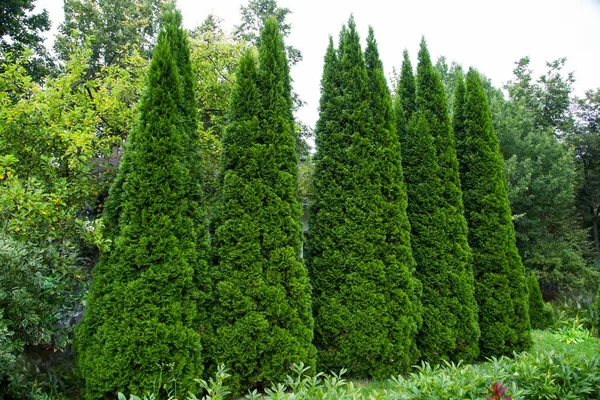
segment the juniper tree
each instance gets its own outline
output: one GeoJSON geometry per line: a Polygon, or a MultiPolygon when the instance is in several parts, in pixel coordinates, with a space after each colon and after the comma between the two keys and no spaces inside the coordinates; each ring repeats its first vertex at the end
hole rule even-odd
{"type": "MultiPolygon", "coordinates": [[[[410,122],[413,126],[401,140],[409,203],[408,210],[412,231],[411,242],[417,265],[417,278],[423,283],[423,325],[417,337],[417,343],[423,359],[432,362],[443,360],[459,360],[470,361],[477,357],[479,330],[477,323],[477,308],[474,297],[473,275],[470,263],[470,250],[468,246],[466,221],[463,214],[462,200],[453,133],[448,112],[443,84],[432,65],[424,39],[420,48],[416,84],[416,98],[413,103],[411,86],[411,69],[406,53],[401,77],[397,102],[410,109],[414,103],[418,115],[410,122]],[[431,150],[424,145],[433,145],[434,159],[423,156],[431,150]],[[424,136],[418,140],[410,138],[410,134],[424,136]]],[[[399,126],[397,130],[407,129],[399,126]]]]}
{"type": "Polygon", "coordinates": [[[458,82],[456,104],[463,104],[462,111],[455,112],[455,123],[461,169],[461,180],[464,197],[465,213],[469,228],[469,241],[473,254],[473,267],[475,278],[475,294],[479,309],[479,323],[481,331],[480,345],[481,355],[485,357],[511,354],[515,351],[526,350],[530,345],[530,326],[524,268],[516,248],[514,231],[508,199],[508,191],[503,169],[503,160],[492,124],[490,109],[478,73],[471,68],[467,74],[464,98],[460,100],[462,80],[458,82]]]}
{"type": "Polygon", "coordinates": [[[406,371],[417,357],[414,339],[419,321],[418,283],[413,276],[414,266],[409,244],[409,227],[406,215],[406,196],[402,181],[402,171],[390,97],[372,30],[369,35],[364,59],[353,17],[346,28],[342,29],[338,52],[331,39],[325,57],[319,118],[316,136],[317,150],[307,256],[307,262],[314,289],[315,340],[318,350],[319,369],[334,370],[348,367],[350,375],[382,377],[406,371]]]}
{"type": "Polygon", "coordinates": [[[225,363],[232,372],[232,387],[236,393],[247,387],[260,387],[271,381],[282,381],[288,373],[290,364],[303,362],[314,367],[313,324],[308,276],[301,258],[301,206],[296,196],[298,181],[290,97],[283,41],[274,19],[268,19],[261,34],[258,68],[252,51],[246,51],[240,62],[231,99],[230,121],[223,139],[223,153],[220,172],[220,187],[214,219],[211,223],[214,265],[214,306],[211,311],[214,333],[210,358],[217,363],[225,363]]]}
{"type": "Polygon", "coordinates": [[[111,194],[117,193],[120,203],[108,217],[113,225],[109,232],[114,234],[112,247],[94,270],[88,303],[83,319],[76,330],[75,346],[78,370],[85,382],[85,398],[92,399],[113,396],[117,391],[146,392],[154,389],[160,380],[162,366],[171,368],[171,374],[177,381],[177,388],[184,393],[196,386],[193,380],[202,374],[202,355],[198,326],[197,303],[206,289],[205,234],[202,209],[198,199],[196,176],[191,172],[192,158],[190,147],[193,116],[183,117],[182,112],[196,112],[186,103],[181,84],[188,84],[186,76],[180,77],[179,60],[187,58],[176,53],[185,50],[185,37],[178,25],[182,19],[171,9],[160,32],[148,74],[146,88],[139,107],[139,119],[125,152],[126,165],[119,169],[119,175],[111,194]]]}

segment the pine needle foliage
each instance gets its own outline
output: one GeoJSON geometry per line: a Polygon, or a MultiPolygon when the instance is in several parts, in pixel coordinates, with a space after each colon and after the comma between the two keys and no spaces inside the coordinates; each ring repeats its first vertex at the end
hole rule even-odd
{"type": "Polygon", "coordinates": [[[319,369],[335,371],[345,367],[353,377],[387,377],[407,370],[416,359],[415,334],[420,323],[419,286],[413,275],[414,263],[410,249],[409,226],[406,214],[406,196],[390,94],[385,79],[374,36],[370,29],[364,58],[354,20],[351,16],[347,28],[341,29],[339,50],[335,50],[332,38],[326,53],[321,89],[320,115],[316,133],[317,150],[307,256],[307,262],[314,289],[315,334],[319,369]]]}
{"type": "Polygon", "coordinates": [[[190,77],[185,75],[185,55],[187,39],[181,25],[181,16],[172,8],[166,14],[149,70],[145,91],[139,107],[139,119],[126,147],[118,177],[110,192],[115,197],[107,208],[107,223],[113,244],[110,252],[105,254],[93,272],[93,279],[83,320],[76,329],[75,346],[78,370],[85,382],[85,397],[89,399],[112,397],[117,391],[142,393],[156,390],[163,373],[175,379],[180,394],[196,388],[194,381],[202,372],[202,348],[199,332],[206,324],[197,312],[198,307],[203,307],[207,289],[207,238],[197,170],[193,168],[195,154],[192,134],[196,129],[195,108],[186,95],[183,86],[188,85],[190,77]]]}
{"type": "MultiPolygon", "coordinates": [[[[477,308],[474,297],[473,274],[470,263],[470,251],[467,239],[467,225],[463,214],[462,197],[452,129],[447,107],[445,91],[440,78],[433,66],[424,39],[421,43],[417,68],[415,110],[407,134],[401,139],[403,163],[406,173],[407,190],[409,195],[409,217],[412,228],[412,246],[417,266],[417,278],[423,283],[423,325],[417,340],[422,359],[431,362],[446,360],[469,362],[479,355],[477,342],[480,333],[477,322],[477,308]]],[[[409,61],[404,61],[397,100],[410,109],[413,100],[401,98],[405,95],[413,96],[409,86],[415,80],[410,78],[409,61]]],[[[397,130],[407,129],[399,126],[397,130]]]]}
{"type": "Polygon", "coordinates": [[[463,109],[455,113],[455,123],[461,169],[461,177],[464,199],[465,213],[469,228],[469,241],[473,254],[473,266],[475,278],[475,294],[479,309],[479,324],[481,329],[480,348],[482,357],[507,355],[528,349],[531,343],[528,304],[528,295],[523,264],[517,251],[502,157],[497,137],[492,126],[491,113],[479,74],[471,68],[467,74],[465,88],[461,90],[462,80],[458,82],[456,104],[462,104],[463,109]],[[460,99],[460,93],[464,93],[464,99],[460,99]]]}
{"type": "Polygon", "coordinates": [[[298,181],[288,69],[282,39],[274,19],[268,19],[262,31],[258,58],[249,50],[241,58],[231,99],[229,124],[223,139],[223,151],[220,173],[220,186],[214,218],[211,223],[213,255],[214,306],[211,311],[214,334],[210,360],[217,364],[224,363],[231,370],[233,391],[238,393],[245,388],[260,388],[272,381],[284,381],[291,364],[303,362],[314,367],[313,324],[310,295],[311,291],[306,269],[301,258],[301,206],[296,195],[298,181]]]}

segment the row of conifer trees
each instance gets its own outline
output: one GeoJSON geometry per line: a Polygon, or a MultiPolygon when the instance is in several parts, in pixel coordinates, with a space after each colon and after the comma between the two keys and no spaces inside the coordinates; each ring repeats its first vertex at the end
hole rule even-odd
{"type": "Polygon", "coordinates": [[[372,29],[367,38],[367,46],[363,55],[354,20],[342,29],[337,50],[331,38],[325,59],[319,120],[317,124],[314,187],[307,254],[307,264],[313,288],[313,303],[319,368],[327,370],[345,366],[353,375],[383,377],[403,371],[418,359],[436,363],[442,360],[471,361],[478,357],[498,356],[527,349],[530,344],[527,289],[524,268],[517,252],[499,144],[492,127],[489,107],[478,73],[471,69],[464,80],[459,76],[451,121],[444,85],[433,66],[425,42],[420,43],[416,78],[406,50],[393,106],[372,29]]]}
{"type": "Polygon", "coordinates": [[[160,381],[175,378],[180,395],[197,389],[194,380],[224,362],[232,374],[231,388],[238,391],[285,379],[291,364],[301,362],[326,371],[346,368],[355,377],[385,377],[406,371],[415,361],[466,360],[521,351],[529,346],[529,323],[524,271],[516,250],[501,158],[481,82],[473,69],[457,87],[453,122],[450,118],[443,86],[422,41],[416,80],[406,51],[395,106],[386,83],[372,28],[363,54],[353,18],[342,30],[337,50],[331,38],[326,54],[316,144],[314,190],[305,265],[301,257],[302,236],[290,77],[282,37],[273,18],[265,22],[258,51],[248,50],[240,60],[232,97],[218,180],[219,190],[209,225],[201,188],[196,106],[187,35],[181,26],[181,15],[173,8],[166,12],[151,63],[137,124],[129,136],[104,212],[105,235],[113,244],[96,265],[84,317],[77,328],[74,345],[78,371],[85,383],[86,399],[112,397],[117,391],[139,393],[160,389],[160,381]]]}

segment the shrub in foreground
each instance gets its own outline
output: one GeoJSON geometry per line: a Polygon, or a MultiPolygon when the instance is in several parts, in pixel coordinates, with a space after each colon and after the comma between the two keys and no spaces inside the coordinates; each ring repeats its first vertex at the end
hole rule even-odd
{"type": "MultiPolygon", "coordinates": [[[[513,400],[534,399],[564,399],[597,398],[600,394],[600,362],[588,354],[584,357],[574,356],[567,352],[559,353],[547,352],[514,354],[514,358],[502,357],[489,359],[485,363],[474,365],[445,362],[441,365],[433,366],[425,362],[415,368],[414,372],[407,376],[394,377],[385,382],[377,382],[377,391],[344,378],[345,369],[338,374],[310,374],[310,368],[301,364],[292,366],[292,375],[287,377],[284,382],[274,384],[262,394],[255,390],[249,393],[243,398],[253,400],[282,400],[305,399],[350,400],[360,399],[379,400],[403,399],[408,400],[443,399],[453,400],[474,399],[487,399],[490,395],[503,393],[501,399],[511,395],[513,400]]],[[[190,394],[185,400],[224,400],[229,398],[227,385],[229,376],[225,367],[220,367],[215,377],[207,381],[198,380],[205,391],[205,395],[198,397],[190,394]]],[[[597,347],[599,341],[591,339],[597,347]]],[[[147,395],[145,399],[153,399],[152,395],[147,395]]],[[[120,394],[120,400],[125,400],[125,396],[120,394]]]]}

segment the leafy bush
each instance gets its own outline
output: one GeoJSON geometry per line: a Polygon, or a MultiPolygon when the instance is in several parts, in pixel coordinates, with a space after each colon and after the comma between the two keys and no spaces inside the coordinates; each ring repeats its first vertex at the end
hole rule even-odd
{"type": "Polygon", "coordinates": [[[19,398],[29,398],[40,392],[56,394],[58,388],[67,385],[61,377],[66,373],[60,371],[60,361],[65,353],[72,329],[72,320],[80,309],[82,286],[81,273],[75,257],[62,253],[50,242],[41,245],[17,239],[3,233],[0,237],[0,268],[2,272],[0,279],[0,399],[10,395],[19,398]],[[48,370],[54,361],[53,371],[48,370]]]}
{"type": "Polygon", "coordinates": [[[581,296],[564,296],[559,299],[551,303],[545,303],[549,308],[551,316],[551,327],[556,330],[565,325],[573,324],[576,321],[593,336],[597,335],[600,322],[598,304],[593,302],[592,298],[581,296]]]}

